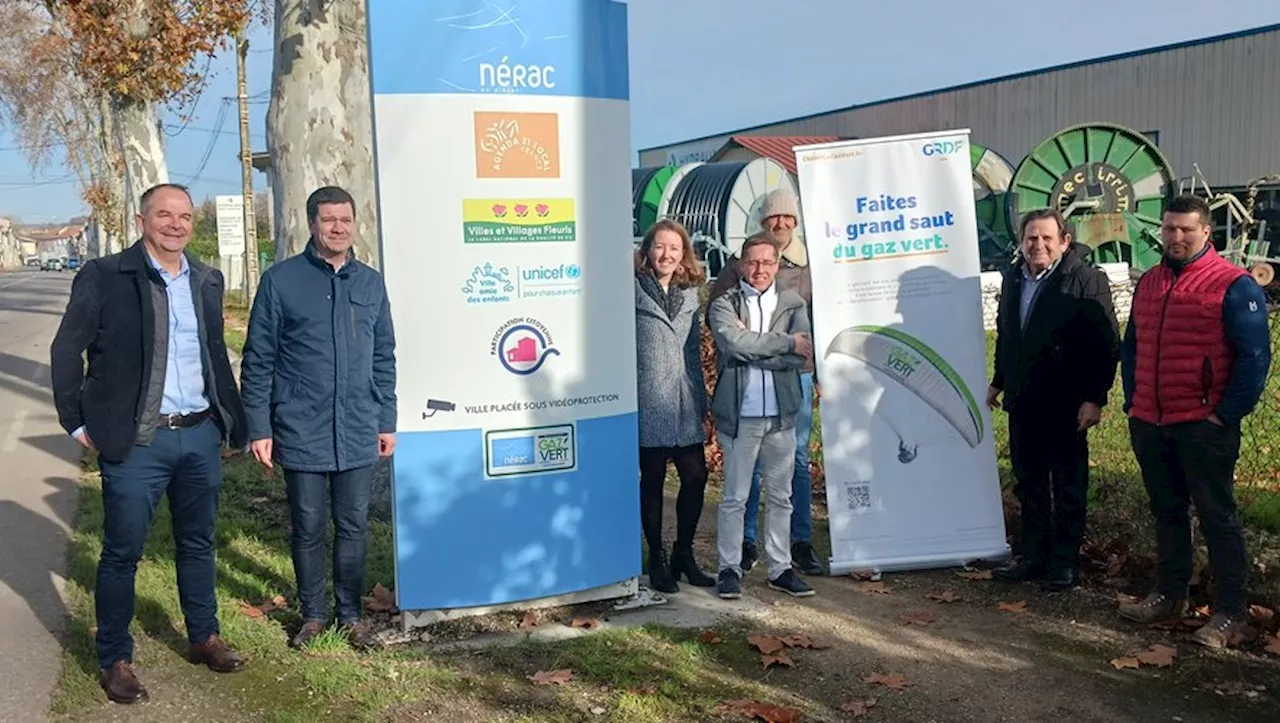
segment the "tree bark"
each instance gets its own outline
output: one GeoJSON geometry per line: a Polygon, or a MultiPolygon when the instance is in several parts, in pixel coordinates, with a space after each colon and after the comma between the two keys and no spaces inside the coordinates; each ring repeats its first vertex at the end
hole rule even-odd
{"type": "Polygon", "coordinates": [[[141,233],[136,224],[141,195],[154,185],[170,182],[155,106],[148,103],[113,96],[112,106],[118,142],[125,166],[125,204],[126,238],[141,233]]]}
{"type": "MultiPolygon", "coordinates": [[[[132,237],[141,232],[136,223],[136,217],[140,210],[140,198],[145,191],[155,185],[169,182],[164,146],[160,136],[159,119],[155,104],[149,101],[112,92],[111,107],[119,149],[124,161],[124,205],[125,237],[132,237]]],[[[136,39],[146,38],[151,32],[147,0],[127,0],[127,11],[120,16],[123,28],[136,39]]]]}
{"type": "Polygon", "coordinates": [[[371,97],[369,81],[365,5],[363,1],[299,0],[275,0],[275,46],[272,95],[267,118],[267,141],[271,159],[277,261],[301,252],[310,238],[304,203],[310,194],[319,187],[333,185],[346,189],[355,200],[357,258],[375,267],[380,267],[373,151],[371,97]]]}

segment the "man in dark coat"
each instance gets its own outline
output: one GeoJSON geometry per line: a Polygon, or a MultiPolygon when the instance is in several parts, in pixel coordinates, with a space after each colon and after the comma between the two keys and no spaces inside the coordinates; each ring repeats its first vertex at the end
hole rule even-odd
{"type": "Polygon", "coordinates": [[[333,571],[338,625],[347,628],[350,642],[358,648],[375,647],[378,641],[371,627],[361,620],[368,510],[376,461],[394,451],[396,430],[395,341],[389,303],[381,274],[356,259],[351,249],[354,241],[354,201],[345,190],[327,186],[314,192],[306,203],[311,238],[303,253],[272,266],[264,275],[253,305],[242,366],[242,382],[252,452],[268,469],[276,462],[284,469],[292,521],[292,552],[304,624],[291,643],[300,648],[321,633],[327,624],[326,577],[326,506],[331,506],[335,532],[333,571]]]}
{"type": "Polygon", "coordinates": [[[1085,527],[1088,483],[1088,429],[1098,423],[1114,382],[1119,356],[1119,332],[1106,273],[1087,263],[1088,249],[1072,242],[1061,214],[1047,209],[1029,213],[1021,222],[1021,256],[1006,275],[1000,299],[994,377],[986,400],[993,409],[1001,407],[1000,394],[1009,417],[1010,450],[1022,520],[1021,559],[1016,565],[995,571],[995,578],[1010,581],[1042,580],[1047,591],[1068,590],[1078,584],[1078,554],[1085,527]]]}
{"type": "Polygon", "coordinates": [[[169,494],[179,594],[190,645],[189,658],[218,672],[240,671],[245,662],[220,638],[215,593],[214,528],[222,479],[220,447],[225,439],[233,449],[244,449],[247,427],[223,337],[223,276],[184,252],[192,230],[193,206],[186,188],[172,183],[149,188],[140,198],[142,238],[124,252],[88,261],[76,276],[66,311],[51,347],[52,388],[60,424],[85,447],[99,451],[104,511],[103,542],[95,585],[96,645],[103,686],[112,702],[132,703],[148,697],[132,668],[133,642],[128,629],[133,618],[136,568],[159,500],[169,494]]]}

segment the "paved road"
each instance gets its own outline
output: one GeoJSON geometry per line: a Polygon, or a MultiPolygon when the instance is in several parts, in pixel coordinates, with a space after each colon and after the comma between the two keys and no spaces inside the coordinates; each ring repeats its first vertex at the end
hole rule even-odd
{"type": "Polygon", "coordinates": [[[16,271],[0,273],[0,682],[0,721],[44,721],[63,660],[58,640],[66,626],[67,612],[62,598],[68,541],[75,508],[79,447],[58,425],[49,387],[48,349],[66,304],[72,277],[70,273],[16,271]]]}

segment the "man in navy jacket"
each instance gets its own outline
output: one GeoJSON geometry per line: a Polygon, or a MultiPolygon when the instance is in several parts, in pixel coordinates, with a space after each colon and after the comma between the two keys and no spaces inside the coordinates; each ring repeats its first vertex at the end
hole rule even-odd
{"type": "Polygon", "coordinates": [[[242,364],[241,383],[252,453],[268,469],[276,462],[284,469],[292,521],[292,552],[304,624],[291,643],[300,648],[321,633],[327,624],[325,537],[327,506],[331,506],[335,530],[333,570],[338,625],[347,628],[350,642],[360,649],[378,645],[372,629],[361,620],[366,548],[367,516],[376,461],[394,451],[396,426],[395,341],[389,303],[381,274],[354,257],[354,201],[344,189],[326,186],[314,192],[306,202],[311,238],[303,254],[275,264],[263,276],[253,306],[242,364]]]}

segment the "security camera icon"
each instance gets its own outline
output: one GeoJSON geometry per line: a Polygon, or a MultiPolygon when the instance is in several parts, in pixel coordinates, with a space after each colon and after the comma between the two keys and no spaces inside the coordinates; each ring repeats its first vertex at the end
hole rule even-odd
{"type": "Polygon", "coordinates": [[[433,399],[429,399],[426,406],[428,411],[422,414],[422,419],[427,419],[433,417],[438,411],[451,412],[456,411],[456,404],[452,402],[433,399]]]}

